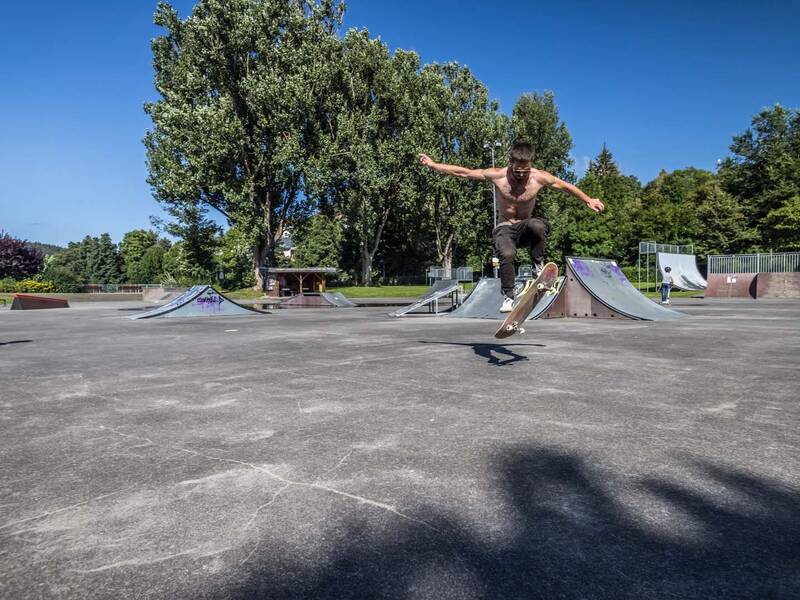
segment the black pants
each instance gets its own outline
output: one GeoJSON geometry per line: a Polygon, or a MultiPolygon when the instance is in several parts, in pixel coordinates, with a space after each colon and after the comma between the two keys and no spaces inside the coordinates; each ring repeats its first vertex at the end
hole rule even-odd
{"type": "Polygon", "coordinates": [[[518,247],[527,248],[533,264],[540,263],[544,258],[547,236],[550,227],[545,220],[538,218],[529,218],[510,225],[498,225],[493,232],[495,251],[500,263],[500,277],[503,294],[512,298],[515,282],[514,261],[518,247]]]}

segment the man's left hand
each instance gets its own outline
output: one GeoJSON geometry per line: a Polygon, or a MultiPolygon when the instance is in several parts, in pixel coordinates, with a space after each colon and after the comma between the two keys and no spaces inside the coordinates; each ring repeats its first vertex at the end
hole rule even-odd
{"type": "Polygon", "coordinates": [[[587,202],[587,206],[594,211],[599,213],[604,211],[605,207],[603,203],[600,199],[590,198],[591,199],[587,202]]]}

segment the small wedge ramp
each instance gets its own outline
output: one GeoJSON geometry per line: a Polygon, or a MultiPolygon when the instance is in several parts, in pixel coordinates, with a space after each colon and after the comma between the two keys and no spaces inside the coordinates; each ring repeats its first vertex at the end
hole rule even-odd
{"type": "Polygon", "coordinates": [[[193,287],[163,306],[130,317],[130,319],[145,319],[157,317],[185,317],[208,316],[229,316],[242,315],[263,314],[255,310],[238,304],[217,291],[211,285],[199,285],[193,287]]]}
{"type": "Polygon", "coordinates": [[[659,305],[642,294],[632,285],[614,260],[572,257],[568,257],[565,281],[560,292],[546,311],[541,316],[545,318],[562,317],[591,318],[612,318],[619,317],[638,320],[672,320],[682,318],[687,315],[659,305]]]}
{"type": "Polygon", "coordinates": [[[30,310],[60,308],[70,308],[69,304],[67,300],[62,298],[48,297],[24,294],[18,294],[15,295],[11,305],[10,310],[30,310]]]}
{"type": "Polygon", "coordinates": [[[356,307],[357,305],[338,292],[322,292],[320,293],[310,293],[298,294],[285,300],[278,305],[280,309],[317,308],[347,308],[356,307]]]}
{"type": "Polygon", "coordinates": [[[705,290],[708,286],[706,279],[700,273],[697,267],[695,255],[685,254],[657,253],[657,263],[662,276],[665,274],[664,267],[670,267],[674,286],[682,290],[693,291],[698,291],[705,290]]]}
{"type": "MultiPolygon", "coordinates": [[[[479,280],[475,287],[459,307],[444,316],[491,319],[503,319],[508,315],[499,311],[503,301],[501,282],[499,278],[492,278],[484,277],[479,280]]],[[[521,290],[527,278],[518,278],[515,283],[515,294],[521,290]]]]}
{"type": "Polygon", "coordinates": [[[321,295],[329,302],[335,306],[341,308],[347,308],[356,307],[357,304],[353,302],[341,293],[339,292],[323,292],[321,295]]]}
{"type": "MultiPolygon", "coordinates": [[[[455,280],[439,280],[432,285],[429,290],[413,303],[388,314],[389,316],[398,317],[405,315],[424,306],[429,306],[433,305],[438,307],[438,300],[446,296],[457,293],[460,288],[459,282],[455,280]]],[[[433,311],[438,313],[438,310],[433,311]]]]}

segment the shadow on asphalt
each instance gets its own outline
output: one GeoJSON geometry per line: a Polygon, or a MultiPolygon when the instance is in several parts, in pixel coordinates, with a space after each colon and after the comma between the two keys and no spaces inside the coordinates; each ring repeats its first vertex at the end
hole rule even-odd
{"type": "Polygon", "coordinates": [[[521,346],[540,347],[547,347],[543,344],[505,344],[483,343],[470,343],[438,342],[422,341],[419,343],[428,344],[438,344],[471,347],[476,355],[487,359],[488,364],[499,366],[505,366],[517,362],[530,360],[527,356],[518,354],[508,348],[512,346],[517,347],[521,346]],[[507,359],[501,359],[500,356],[507,356],[507,359]]]}
{"type": "Polygon", "coordinates": [[[800,585],[800,493],[769,480],[697,460],[683,464],[701,480],[686,488],[667,480],[643,479],[619,488],[638,499],[635,510],[617,500],[607,472],[594,471],[591,461],[547,448],[530,446],[505,450],[492,459],[489,484],[500,491],[505,504],[497,508],[509,533],[489,536],[486,529],[432,506],[409,515],[416,521],[396,519],[373,529],[355,517],[330,532],[329,560],[304,569],[266,549],[252,558],[250,576],[229,588],[217,590],[217,599],[345,599],[478,598],[482,599],[583,598],[643,599],[796,598],[800,585]]]}
{"type": "Polygon", "coordinates": [[[14,344],[25,343],[29,343],[33,341],[34,340],[11,340],[13,341],[1,342],[0,341],[0,346],[14,344]]]}

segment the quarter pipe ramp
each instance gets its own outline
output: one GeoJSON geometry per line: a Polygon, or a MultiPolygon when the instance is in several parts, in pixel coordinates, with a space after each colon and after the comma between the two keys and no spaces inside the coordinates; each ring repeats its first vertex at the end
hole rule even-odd
{"type": "Polygon", "coordinates": [[[695,255],[685,254],[657,253],[657,263],[662,276],[665,274],[664,268],[670,266],[674,286],[682,290],[695,291],[705,290],[708,286],[706,279],[702,276],[697,268],[696,259],[695,255]]]}
{"type": "Polygon", "coordinates": [[[238,304],[217,291],[211,285],[200,285],[192,287],[179,296],[163,306],[130,317],[130,319],[145,319],[157,317],[183,317],[206,316],[229,316],[242,315],[263,314],[258,311],[238,304]]]}
{"type": "Polygon", "coordinates": [[[542,316],[546,318],[561,317],[590,318],[612,318],[619,317],[640,320],[671,320],[683,318],[684,314],[665,307],[649,299],[638,291],[630,282],[614,260],[568,257],[564,284],[558,296],[542,316]]]}
{"type": "MultiPolygon", "coordinates": [[[[565,274],[558,282],[555,294],[543,296],[527,319],[574,318],[608,318],[646,320],[670,320],[682,318],[686,315],[657,304],[640,293],[629,281],[615,261],[608,259],[598,259],[567,257],[565,274]]],[[[503,320],[507,314],[499,311],[502,298],[499,278],[482,278],[461,306],[445,316],[503,320]]],[[[520,290],[525,280],[518,279],[516,293],[520,290]]]]}

